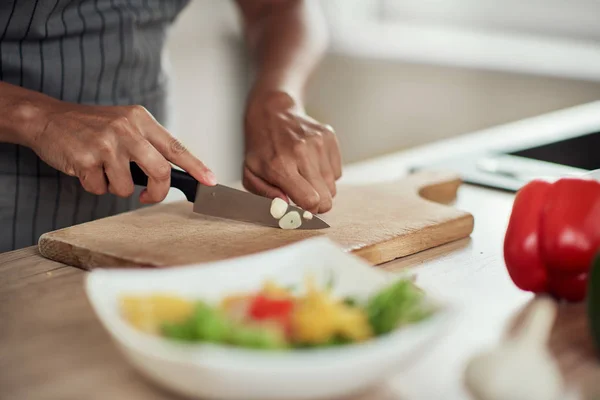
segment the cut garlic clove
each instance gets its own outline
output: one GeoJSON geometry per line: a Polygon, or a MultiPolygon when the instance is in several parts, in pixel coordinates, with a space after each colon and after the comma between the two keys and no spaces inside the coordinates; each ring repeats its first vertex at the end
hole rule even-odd
{"type": "Polygon", "coordinates": [[[311,220],[313,218],[313,214],[312,213],[308,211],[304,211],[303,216],[304,219],[311,220]]]}
{"type": "Polygon", "coordinates": [[[271,203],[270,212],[273,217],[273,218],[278,219],[282,218],[285,214],[288,208],[288,205],[283,199],[279,198],[274,198],[271,203]]]}
{"type": "Polygon", "coordinates": [[[301,226],[302,223],[300,215],[297,211],[292,211],[287,214],[279,220],[279,225],[281,229],[296,229],[301,226]]]}

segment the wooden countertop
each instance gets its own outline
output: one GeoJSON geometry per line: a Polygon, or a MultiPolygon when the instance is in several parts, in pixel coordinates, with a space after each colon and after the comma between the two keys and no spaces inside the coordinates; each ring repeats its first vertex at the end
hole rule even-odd
{"type": "MultiPolygon", "coordinates": [[[[173,399],[177,397],[158,388],[140,376],[123,358],[95,317],[84,293],[83,281],[87,272],[43,259],[33,247],[0,255],[0,399],[20,400],[53,399],[173,399]]],[[[469,211],[475,216],[475,230],[470,238],[388,263],[382,267],[392,272],[411,267],[418,275],[418,283],[427,290],[459,305],[463,311],[457,323],[438,344],[409,370],[390,379],[371,391],[351,400],[469,399],[462,383],[462,373],[465,363],[475,352],[494,345],[526,308],[533,296],[515,288],[506,273],[502,255],[502,242],[513,199],[513,194],[466,185],[459,190],[456,207],[469,211]]],[[[347,167],[344,180],[355,182],[392,179],[404,173],[410,162],[433,156],[442,148],[446,154],[493,143],[526,141],[539,134],[540,127],[547,127],[546,135],[558,134],[559,130],[579,129],[585,126],[600,126],[600,102],[494,129],[347,167]]],[[[551,349],[559,361],[567,381],[591,399],[600,394],[600,364],[587,329],[583,304],[560,304],[558,319],[551,338],[551,349]]]]}

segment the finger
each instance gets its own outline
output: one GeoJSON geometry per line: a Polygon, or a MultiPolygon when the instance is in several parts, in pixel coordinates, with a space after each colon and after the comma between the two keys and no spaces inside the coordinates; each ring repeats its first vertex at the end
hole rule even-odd
{"type": "Polygon", "coordinates": [[[134,186],[130,172],[129,161],[128,157],[120,156],[104,162],[104,171],[108,180],[108,188],[109,192],[120,197],[128,197],[132,195],[134,191],[134,186]]]}
{"type": "MultiPolygon", "coordinates": [[[[334,175],[330,161],[328,151],[325,147],[324,142],[315,141],[315,144],[313,145],[314,151],[318,160],[319,170],[320,174],[328,189],[331,197],[335,197],[336,193],[336,185],[334,175]]],[[[320,136],[318,140],[322,140],[320,136]]]]}
{"type": "Polygon", "coordinates": [[[146,136],[147,138],[166,159],[186,171],[201,183],[210,186],[216,185],[217,181],[213,172],[201,161],[192,154],[178,139],[174,137],[163,127],[154,121],[146,136]]]}
{"type": "Polygon", "coordinates": [[[84,171],[80,176],[79,179],[82,186],[87,192],[97,195],[104,195],[107,191],[107,184],[103,169],[100,167],[84,171]]]}
{"type": "Polygon", "coordinates": [[[318,193],[320,201],[317,208],[309,211],[316,213],[323,213],[329,211],[332,207],[332,195],[327,185],[320,172],[318,165],[319,165],[318,160],[304,160],[299,163],[299,172],[314,189],[318,193]]]}
{"type": "Polygon", "coordinates": [[[299,171],[319,194],[320,200],[318,211],[320,213],[326,212],[330,210],[332,206],[332,200],[335,187],[331,190],[328,185],[327,179],[333,180],[332,175],[328,161],[328,157],[324,149],[324,144],[323,137],[319,134],[315,132],[311,132],[306,141],[297,143],[293,150],[296,158],[299,171]]]}
{"type": "MultiPolygon", "coordinates": [[[[170,188],[171,164],[147,141],[141,138],[130,150],[130,159],[136,163],[144,172],[148,177],[148,181],[146,189],[140,194],[140,201],[143,203],[154,203],[161,202],[168,194],[170,188]]],[[[131,173],[128,167],[128,174],[131,178],[131,173]]]]}
{"type": "Polygon", "coordinates": [[[268,183],[264,180],[257,176],[251,171],[246,167],[244,167],[243,174],[243,184],[245,188],[249,191],[258,195],[273,199],[274,198],[280,198],[289,203],[289,198],[284,194],[282,190],[268,183]]]}
{"type": "Polygon", "coordinates": [[[331,193],[320,171],[319,151],[315,149],[321,146],[320,137],[314,137],[309,140],[313,143],[303,142],[298,142],[294,148],[294,152],[296,159],[298,172],[313,188],[319,194],[319,203],[316,209],[310,210],[312,212],[325,212],[331,210],[332,200],[331,193]]]}
{"type": "Polygon", "coordinates": [[[268,183],[279,188],[299,207],[314,213],[318,211],[320,202],[320,198],[319,194],[307,180],[299,173],[296,165],[291,161],[283,165],[270,165],[262,170],[256,170],[249,167],[250,172],[259,177],[268,183]]]}
{"type": "Polygon", "coordinates": [[[311,129],[322,133],[329,160],[334,177],[336,181],[342,177],[342,159],[337,136],[333,128],[329,125],[325,124],[321,124],[315,121],[305,120],[305,124],[311,129]]]}
{"type": "Polygon", "coordinates": [[[324,136],[325,143],[332,172],[336,181],[341,178],[342,174],[342,158],[337,137],[334,133],[325,133],[324,136]]]}

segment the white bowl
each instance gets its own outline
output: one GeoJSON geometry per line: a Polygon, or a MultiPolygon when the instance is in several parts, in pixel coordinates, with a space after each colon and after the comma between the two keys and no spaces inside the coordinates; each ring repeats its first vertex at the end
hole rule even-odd
{"type": "Polygon", "coordinates": [[[140,294],[161,291],[210,300],[216,300],[232,292],[258,289],[266,278],[273,278],[277,283],[303,285],[305,274],[311,272],[319,284],[325,284],[335,274],[334,294],[367,296],[390,282],[392,275],[367,264],[358,258],[345,252],[327,239],[319,238],[304,241],[271,251],[209,264],[162,269],[97,269],[87,275],[86,291],[95,312],[129,361],[143,374],[164,387],[186,396],[219,400],[278,399],[302,400],[340,397],[364,390],[406,367],[430,348],[433,340],[447,333],[448,325],[455,313],[451,308],[445,305],[432,317],[419,323],[399,329],[392,333],[363,343],[331,348],[274,352],[236,348],[209,344],[190,344],[176,342],[139,332],[119,315],[118,298],[121,294],[140,294]]]}

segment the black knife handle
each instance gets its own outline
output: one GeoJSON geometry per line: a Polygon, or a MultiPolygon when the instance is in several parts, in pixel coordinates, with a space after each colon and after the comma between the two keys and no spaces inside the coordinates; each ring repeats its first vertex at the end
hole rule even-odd
{"type": "MultiPolygon", "coordinates": [[[[171,187],[181,190],[184,194],[188,201],[193,202],[195,201],[196,193],[198,182],[197,180],[187,173],[173,168],[171,168],[170,188],[171,187]]],[[[147,187],[148,182],[148,177],[140,167],[134,162],[130,162],[130,168],[133,181],[135,185],[147,187]]]]}

